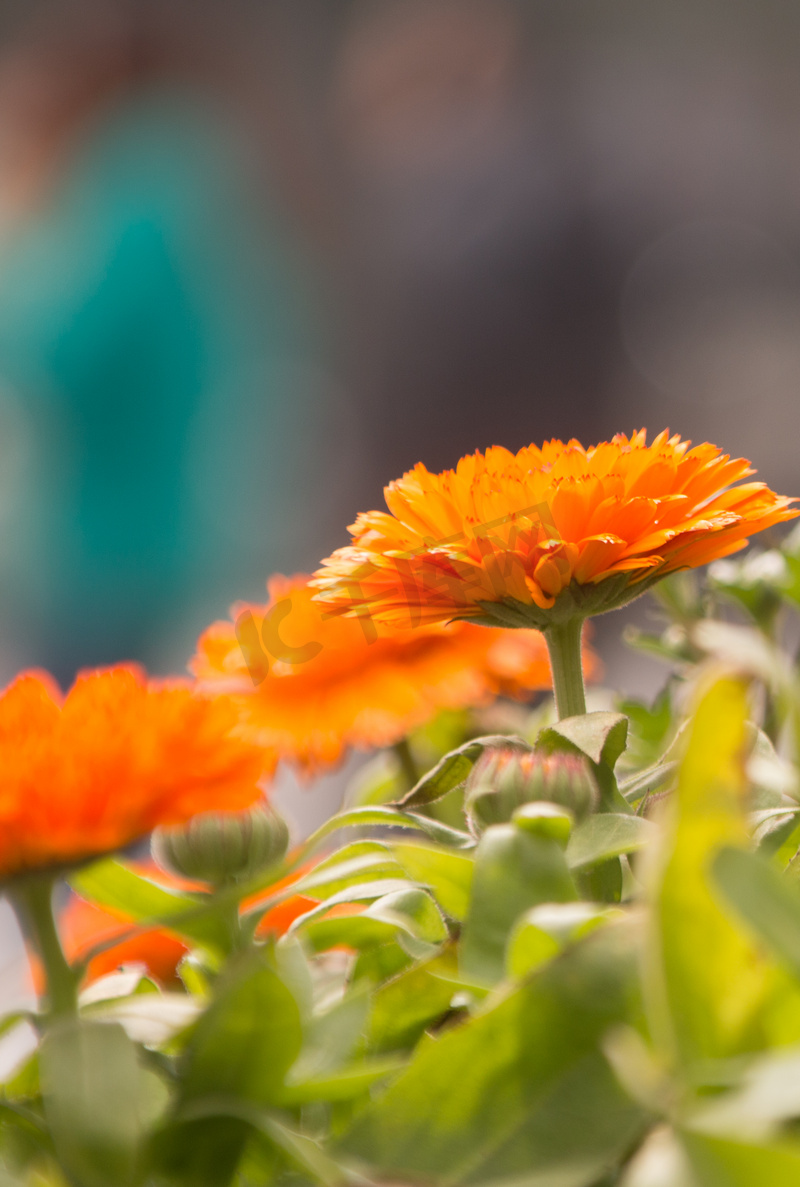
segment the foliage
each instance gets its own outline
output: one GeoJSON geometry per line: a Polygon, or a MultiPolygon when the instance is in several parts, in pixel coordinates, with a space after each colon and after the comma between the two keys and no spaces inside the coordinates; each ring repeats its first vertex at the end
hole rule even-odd
{"type": "Polygon", "coordinates": [[[106,858],[71,873],[74,890],[104,908],[125,912],[133,930],[167,927],[191,947],[178,970],[182,989],[161,987],[139,967],[83,985],[77,1012],[55,1010],[55,998],[36,1015],[8,1015],[3,1031],[32,1027],[41,1040],[4,1081],[0,1101],[0,1187],[326,1187],[384,1182],[515,1187],[794,1187],[800,1180],[800,791],[796,758],[800,681],[781,644],[799,604],[797,547],[790,537],[784,548],[713,569],[708,589],[679,573],[657,588],[663,630],[631,640],[671,664],[665,688],[651,706],[635,702],[554,723],[546,707],[512,717],[507,731],[477,714],[451,714],[410,738],[400,763],[387,751],[361,772],[347,807],[288,857],[249,877],[205,890],[170,887],[123,860],[106,858]],[[598,790],[588,815],[533,799],[478,830],[464,790],[486,753],[499,746],[544,760],[555,754],[577,755],[598,790]],[[282,935],[264,935],[257,925],[268,910],[300,893],[310,901],[282,935]],[[409,787],[409,761],[426,771],[409,787]]]}

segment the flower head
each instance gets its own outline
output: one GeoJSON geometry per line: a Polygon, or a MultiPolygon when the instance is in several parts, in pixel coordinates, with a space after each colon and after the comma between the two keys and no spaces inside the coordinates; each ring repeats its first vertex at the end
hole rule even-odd
{"type": "Polygon", "coordinates": [[[139,669],[131,666],[82,673],[64,699],[48,675],[31,672],[22,675],[0,694],[0,877],[83,859],[120,848],[162,824],[179,823],[202,811],[243,809],[258,799],[264,758],[256,747],[234,734],[238,716],[228,697],[210,698],[197,694],[188,682],[148,682],[139,669]]]}
{"type": "MultiPolygon", "coordinates": [[[[345,617],[326,615],[313,600],[307,577],[274,577],[268,582],[269,602],[265,605],[237,605],[232,610],[233,621],[214,623],[202,636],[191,666],[202,687],[222,688],[238,697],[244,730],[280,758],[288,759],[308,771],[335,764],[349,746],[368,749],[391,745],[444,709],[483,704],[499,693],[521,697],[533,690],[551,686],[545,642],[537,631],[488,630],[464,622],[389,633],[365,633],[361,623],[345,617]]],[[[588,649],[584,657],[590,672],[597,664],[588,649]]]]}
{"type": "Polygon", "coordinates": [[[329,557],[313,580],[318,599],[327,609],[401,628],[456,619],[545,628],[553,624],[620,606],[670,571],[702,565],[744,547],[750,534],[797,515],[789,499],[776,495],[764,483],[733,484],[752,473],[746,460],[729,458],[707,442],[695,447],[664,431],[648,446],[644,430],[587,448],[574,440],[527,447],[514,454],[499,446],[462,458],[455,469],[435,475],[420,464],[384,490],[388,510],[363,513],[350,529],[354,541],[329,557]]]}

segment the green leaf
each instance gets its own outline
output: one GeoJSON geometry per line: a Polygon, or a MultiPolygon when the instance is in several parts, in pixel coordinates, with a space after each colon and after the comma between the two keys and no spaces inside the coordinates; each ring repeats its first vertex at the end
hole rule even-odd
{"type": "Polygon", "coordinates": [[[468,832],[454,828],[436,819],[412,812],[408,812],[404,814],[406,820],[415,827],[426,833],[429,838],[438,843],[449,847],[471,849],[475,847],[475,838],[468,832]]]}
{"type": "Polygon", "coordinates": [[[324,839],[333,833],[343,828],[380,826],[382,827],[417,828],[421,827],[411,815],[399,811],[394,807],[388,806],[354,807],[332,817],[323,824],[307,839],[302,848],[303,853],[309,852],[324,839]]]}
{"type": "Polygon", "coordinates": [[[341,890],[363,882],[371,882],[383,876],[401,879],[404,873],[386,846],[373,842],[358,842],[340,851],[291,886],[294,894],[306,894],[317,899],[328,899],[341,890]]]}
{"type": "MultiPolygon", "coordinates": [[[[329,819],[305,841],[298,855],[298,861],[330,835],[344,828],[360,828],[378,826],[384,828],[397,828],[424,832],[440,843],[461,847],[471,846],[475,843],[471,835],[414,812],[405,812],[391,806],[354,807],[341,812],[329,819]]],[[[247,894],[257,893],[265,887],[256,880],[253,884],[244,889],[247,894]]]]}
{"type": "Polygon", "coordinates": [[[217,952],[225,952],[229,948],[230,940],[229,930],[224,919],[213,911],[212,906],[196,896],[163,887],[143,876],[116,859],[106,859],[74,872],[70,877],[70,884],[81,897],[113,911],[120,912],[135,922],[151,924],[168,919],[171,930],[217,952]]]}
{"type": "Polygon", "coordinates": [[[339,1144],[345,1154],[363,1161],[377,1176],[406,1181],[419,1180],[460,1185],[507,1179],[525,1183],[555,1183],[586,1187],[630,1147],[646,1120],[642,1110],[625,1097],[596,1045],[607,1028],[629,1017],[636,982],[635,955],[628,929],[615,926],[594,933],[470,1020],[420,1045],[409,1067],[361,1113],[339,1144]]]}
{"type": "Polygon", "coordinates": [[[448,931],[441,914],[432,897],[420,887],[410,887],[383,896],[369,907],[365,914],[381,921],[395,923],[415,939],[427,944],[440,944],[448,938],[448,931]]]}
{"type": "Polygon", "coordinates": [[[513,736],[496,735],[473,739],[445,755],[398,803],[401,808],[419,807],[440,799],[465,783],[474,765],[486,748],[499,747],[530,751],[531,747],[521,739],[513,736]]]}
{"type": "Polygon", "coordinates": [[[571,835],[566,850],[567,863],[572,870],[582,869],[613,857],[636,851],[646,846],[656,831],[653,823],[641,817],[611,813],[601,813],[586,818],[576,826],[571,835]]]}
{"type": "Polygon", "coordinates": [[[6,1070],[2,1085],[2,1098],[11,1101],[31,1101],[41,1094],[39,1058],[39,1052],[37,1047],[27,1056],[23,1054],[19,1063],[15,1063],[11,1068],[6,1070]]]}
{"type": "Polygon", "coordinates": [[[301,1081],[287,1085],[283,1092],[283,1104],[289,1108],[320,1101],[325,1102],[348,1101],[363,1095],[374,1085],[402,1069],[407,1061],[396,1057],[386,1057],[347,1065],[335,1072],[310,1077],[301,1081]]]}
{"type": "MultiPolygon", "coordinates": [[[[344,1187],[353,1177],[326,1155],[314,1139],[290,1129],[264,1110],[247,1101],[218,1095],[191,1102],[182,1107],[175,1120],[172,1134],[166,1133],[167,1142],[174,1133],[187,1132],[195,1134],[216,1133],[238,1134],[245,1141],[248,1129],[262,1134],[287,1157],[291,1165],[303,1174],[302,1182],[320,1183],[325,1187],[344,1187]]],[[[213,1166],[195,1161],[193,1169],[184,1164],[175,1167],[172,1172],[177,1180],[193,1187],[199,1183],[221,1187],[231,1179],[240,1155],[238,1150],[235,1159],[226,1161],[216,1158],[213,1166]]],[[[212,1157],[220,1152],[212,1150],[212,1157]]]]}
{"type": "Polygon", "coordinates": [[[568,944],[581,937],[608,919],[618,916],[619,912],[612,912],[594,903],[571,902],[567,903],[550,903],[537,906],[524,913],[517,922],[509,938],[506,957],[508,975],[518,978],[526,975],[558,954],[568,944]]]}
{"type": "MultiPolygon", "coordinates": [[[[353,859],[368,856],[381,859],[386,862],[392,861],[392,857],[386,842],[368,838],[363,838],[342,845],[333,851],[327,856],[315,861],[312,869],[309,873],[308,878],[324,875],[330,870],[353,859]]],[[[299,885],[304,883],[305,879],[298,879],[293,885],[299,885]]]]}
{"type": "Polygon", "coordinates": [[[311,922],[324,916],[333,907],[341,903],[364,902],[376,900],[387,894],[408,889],[410,884],[406,879],[388,878],[371,882],[359,883],[337,892],[301,916],[294,920],[287,934],[291,935],[308,926],[311,922]]]}
{"type": "Polygon", "coordinates": [[[275,969],[281,979],[290,991],[299,1009],[304,1027],[307,1020],[312,1015],[314,999],[314,982],[312,970],[302,944],[296,936],[284,935],[276,945],[274,951],[275,969]]]}
{"type": "Polygon", "coordinates": [[[365,983],[350,989],[330,1008],[313,1016],[307,1025],[302,1051],[290,1070],[286,1082],[292,1085],[305,1080],[312,1076],[327,1075],[337,1070],[349,1060],[363,1039],[369,1006],[369,987],[365,983]]]}
{"type": "Polygon", "coordinates": [[[392,851],[399,864],[412,879],[429,887],[445,912],[454,919],[463,921],[467,912],[474,868],[473,858],[447,850],[426,845],[419,845],[412,842],[399,842],[392,845],[392,851]]]}
{"type": "Polygon", "coordinates": [[[242,1116],[240,1111],[280,1101],[287,1073],[299,1054],[302,1038],[300,1011],[291,993],[260,952],[250,952],[231,965],[220,980],[217,996],[198,1022],[184,1053],[177,1118],[162,1131],[155,1146],[161,1169],[168,1179],[192,1187],[223,1187],[231,1181],[247,1140],[251,1120],[242,1116]],[[235,1109],[211,1106],[205,1120],[194,1114],[220,1098],[231,1101],[235,1109]]]}
{"type": "Polygon", "coordinates": [[[602,764],[613,770],[614,765],[626,747],[628,720],[623,714],[603,711],[563,719],[542,731],[537,740],[536,749],[549,753],[565,748],[580,752],[595,764],[602,764]]]}
{"type": "Polygon", "coordinates": [[[292,994],[259,953],[254,953],[234,965],[223,978],[217,996],[198,1022],[187,1048],[182,1094],[185,1101],[217,1093],[238,1097],[260,1104],[269,1104],[278,1098],[287,1072],[299,1053],[302,1040],[300,1013],[292,994]]]}
{"type": "Polygon", "coordinates": [[[123,913],[132,919],[147,920],[195,910],[199,900],[193,895],[164,887],[138,873],[121,861],[108,858],[75,871],[68,880],[76,893],[100,905],[123,913]]]}
{"type": "Polygon", "coordinates": [[[159,1078],[139,1065],[136,1048],[121,1027],[67,1019],[50,1028],[39,1051],[45,1115],[60,1162],[82,1187],[107,1187],[111,1183],[121,1186],[138,1181],[144,1138],[166,1104],[167,1092],[159,1078]]]}
{"type": "Polygon", "coordinates": [[[800,845],[800,808],[797,807],[785,813],[754,813],[750,819],[750,825],[753,830],[753,839],[760,853],[774,857],[777,864],[784,870],[797,853],[800,845]]]}
{"type": "Polygon", "coordinates": [[[311,1138],[288,1128],[272,1117],[264,1116],[261,1123],[263,1130],[284,1153],[300,1172],[312,1176],[312,1181],[320,1183],[324,1187],[338,1187],[352,1181],[352,1176],[348,1174],[323,1152],[319,1145],[311,1138]]]}
{"type": "Polygon", "coordinates": [[[369,916],[364,912],[351,915],[343,915],[319,918],[315,917],[309,920],[307,916],[299,922],[296,932],[314,953],[324,952],[336,947],[347,947],[359,952],[363,952],[375,947],[389,943],[396,938],[398,927],[397,921],[388,922],[369,916]]]}
{"type": "Polygon", "coordinates": [[[703,1187],[771,1187],[796,1187],[800,1179],[800,1144],[787,1141],[761,1144],[753,1144],[703,1134],[684,1129],[681,1135],[692,1168],[703,1187]]]}
{"type": "Polygon", "coordinates": [[[671,731],[673,719],[671,687],[672,681],[668,681],[650,705],[634,698],[624,699],[618,704],[618,711],[628,718],[631,728],[628,735],[627,744],[626,764],[638,769],[653,763],[662,757],[666,741],[671,731]]]}
{"type": "Polygon", "coordinates": [[[771,973],[755,942],[743,933],[723,909],[717,892],[710,884],[710,865],[719,848],[729,845],[744,847],[747,843],[744,812],[747,787],[745,775],[747,684],[739,679],[722,678],[707,691],[697,707],[679,776],[677,791],[670,804],[672,816],[653,919],[656,932],[649,973],[654,992],[650,1000],[659,1006],[653,1017],[654,1030],[665,1045],[686,1060],[731,1056],[749,1047],[749,1033],[771,981],[771,973]]]}
{"type": "Polygon", "coordinates": [[[35,1016],[31,1011],[23,1009],[14,1010],[0,1018],[0,1039],[21,1023],[32,1020],[35,1016]]]}
{"type": "Polygon", "coordinates": [[[576,899],[577,894],[567,866],[563,849],[556,841],[536,835],[510,825],[496,825],[485,830],[477,847],[471,900],[462,935],[461,966],[465,976],[482,984],[491,984],[504,976],[506,943],[511,929],[521,912],[542,902],[563,902],[576,899]]]}
{"type": "Polygon", "coordinates": [[[752,726],[753,742],[747,766],[748,777],[751,784],[750,807],[754,810],[773,808],[788,805],[797,804],[798,784],[798,773],[796,767],[789,761],[777,753],[773,743],[763,730],[752,726]]]}
{"type": "Polygon", "coordinates": [[[628,724],[627,719],[621,714],[609,712],[596,712],[564,719],[541,731],[536,743],[537,752],[547,754],[562,752],[584,755],[589,761],[601,795],[602,810],[628,814],[632,810],[619,791],[614,773],[614,767],[626,744],[628,724]]]}
{"type": "Polygon", "coordinates": [[[800,894],[794,885],[765,859],[759,855],[727,846],[717,854],[712,866],[714,879],[728,901],[795,977],[800,978],[800,894]]]}
{"type": "Polygon", "coordinates": [[[374,986],[378,986],[396,976],[413,962],[407,951],[397,942],[396,933],[392,939],[384,943],[361,950],[352,968],[351,981],[354,985],[363,980],[374,986]]]}
{"type": "Polygon", "coordinates": [[[458,988],[458,970],[456,954],[451,948],[402,972],[375,991],[371,1000],[368,1031],[369,1046],[375,1051],[385,1051],[409,1047],[418,1039],[426,1028],[448,1012],[453,997],[458,988]]]}
{"type": "Polygon", "coordinates": [[[367,885],[368,896],[375,900],[365,911],[348,916],[323,917],[333,904],[343,901],[356,901],[365,897],[360,886],[343,891],[295,921],[289,934],[302,936],[316,952],[340,945],[362,951],[396,941],[414,957],[428,955],[429,945],[442,943],[448,936],[446,925],[433,899],[427,892],[408,883],[388,882],[367,885]],[[379,895],[375,893],[378,888],[386,892],[379,895]]]}
{"type": "Polygon", "coordinates": [[[649,793],[663,787],[671,781],[676,773],[679,765],[676,760],[659,762],[627,778],[620,783],[619,788],[622,795],[629,804],[636,804],[649,793]]]}
{"type": "Polygon", "coordinates": [[[615,904],[621,901],[623,885],[623,873],[620,858],[611,858],[575,872],[575,878],[582,898],[591,901],[610,904],[615,904]]]}

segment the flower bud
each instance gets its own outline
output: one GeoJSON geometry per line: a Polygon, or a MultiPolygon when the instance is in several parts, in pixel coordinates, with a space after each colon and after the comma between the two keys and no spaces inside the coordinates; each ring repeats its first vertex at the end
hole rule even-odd
{"type": "Polygon", "coordinates": [[[197,815],[183,825],[156,829],[151,840],[154,859],[169,872],[194,880],[204,881],[218,886],[247,879],[280,860],[287,850],[289,838],[288,827],[282,817],[270,806],[262,805],[244,812],[230,813],[209,812],[197,815]]]}
{"type": "Polygon", "coordinates": [[[558,753],[546,756],[532,752],[520,752],[509,748],[487,751],[476,765],[468,781],[466,805],[470,826],[474,832],[480,832],[489,825],[508,822],[519,807],[535,801],[543,801],[562,806],[579,820],[593,809],[598,793],[594,778],[586,760],[577,755],[558,753]]]}

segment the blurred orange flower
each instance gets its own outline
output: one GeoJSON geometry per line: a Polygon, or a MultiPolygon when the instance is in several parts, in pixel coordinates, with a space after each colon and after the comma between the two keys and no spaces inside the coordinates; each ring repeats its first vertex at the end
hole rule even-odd
{"type": "MultiPolygon", "coordinates": [[[[273,576],[268,582],[268,605],[236,605],[231,612],[235,621],[213,623],[201,637],[191,667],[203,688],[219,688],[237,695],[246,732],[279,758],[290,759],[308,772],[337,763],[349,745],[366,749],[390,745],[433,717],[439,709],[480,705],[499,693],[520,697],[551,684],[546,645],[538,631],[508,631],[458,623],[368,637],[358,621],[325,614],[313,600],[307,577],[273,576]]],[[[585,661],[589,674],[597,669],[596,657],[586,648],[585,661]]]]}
{"type": "Polygon", "coordinates": [[[328,558],[313,580],[322,608],[399,628],[460,618],[545,629],[554,621],[595,614],[622,604],[672,570],[698,566],[743,548],[749,535],[800,513],[789,506],[794,500],[776,495],[763,482],[731,486],[752,472],[746,459],[732,459],[707,442],[690,450],[689,442],[663,432],[648,447],[644,430],[587,448],[575,440],[525,447],[515,454],[499,446],[462,458],[455,469],[434,475],[421,464],[384,489],[388,511],[362,513],[350,530],[354,541],[328,558]]]}
{"type": "MultiPolygon", "coordinates": [[[[139,964],[160,984],[174,988],[181,984],[176,968],[190,947],[169,930],[154,928],[128,935],[136,921],[124,912],[102,907],[73,894],[59,915],[58,930],[66,958],[71,964],[84,959],[94,947],[119,937],[125,937],[90,959],[86,972],[86,981],[90,983],[126,965],[139,964]]],[[[257,930],[259,937],[283,935],[297,917],[318,905],[318,901],[296,893],[267,911],[260,921],[257,930]]],[[[174,876],[152,862],[132,863],[137,872],[161,885],[174,889],[205,891],[205,887],[174,876]]],[[[261,893],[245,901],[243,907],[254,907],[261,900],[289,887],[310,871],[313,863],[307,863],[261,893]]],[[[37,959],[32,956],[37,980],[41,980],[37,959]]]]}
{"type": "MultiPolygon", "coordinates": [[[[92,982],[124,965],[138,964],[144,966],[150,976],[163,985],[176,988],[181,984],[176,969],[189,947],[176,936],[166,930],[150,929],[125,938],[92,958],[87,965],[86,980],[92,982]]],[[[65,956],[70,963],[84,959],[95,946],[127,934],[134,924],[131,918],[73,895],[59,917],[58,928],[65,956]]]]}
{"type": "Polygon", "coordinates": [[[198,694],[187,681],[149,682],[137,667],[124,666],[81,674],[64,700],[46,673],[25,672],[0,694],[0,878],[27,870],[72,862],[120,848],[161,824],[179,823],[202,811],[245,809],[257,799],[264,758],[258,749],[233,733],[238,720],[235,708],[227,697],[208,698],[198,694]]]}

